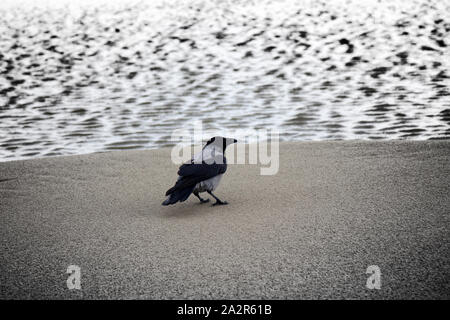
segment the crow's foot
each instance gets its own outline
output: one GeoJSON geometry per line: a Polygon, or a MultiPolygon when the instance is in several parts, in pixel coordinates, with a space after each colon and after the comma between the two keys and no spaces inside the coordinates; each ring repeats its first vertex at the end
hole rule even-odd
{"type": "Polygon", "coordinates": [[[226,205],[229,203],[225,201],[216,201],[213,205],[213,206],[220,205],[226,205]]]}

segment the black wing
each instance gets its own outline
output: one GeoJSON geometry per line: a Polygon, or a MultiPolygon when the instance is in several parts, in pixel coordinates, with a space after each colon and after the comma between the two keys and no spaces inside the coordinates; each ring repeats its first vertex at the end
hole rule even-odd
{"type": "Polygon", "coordinates": [[[208,164],[204,162],[200,164],[192,163],[183,164],[179,169],[178,174],[180,176],[175,185],[166,192],[166,196],[178,190],[182,190],[188,188],[193,188],[196,184],[200,182],[211,178],[220,174],[225,173],[227,165],[225,160],[223,164],[211,163],[213,164],[208,164]]]}

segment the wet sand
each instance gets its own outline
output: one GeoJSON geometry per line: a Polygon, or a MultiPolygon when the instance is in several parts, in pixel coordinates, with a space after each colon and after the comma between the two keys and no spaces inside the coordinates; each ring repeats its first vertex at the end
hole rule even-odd
{"type": "Polygon", "coordinates": [[[163,194],[174,182],[177,167],[170,162],[170,149],[143,151],[123,151],[76,156],[48,158],[0,163],[0,267],[0,298],[64,299],[129,298],[272,298],[305,299],[316,298],[383,299],[450,298],[449,239],[450,141],[407,142],[347,142],[283,143],[280,147],[280,172],[274,176],[261,176],[257,165],[231,165],[216,194],[229,202],[229,206],[213,207],[190,197],[185,203],[162,208],[163,194]],[[382,274],[381,290],[367,290],[365,271],[370,264],[379,266],[382,274]],[[73,264],[81,267],[81,291],[66,289],[67,267],[73,264]]]}

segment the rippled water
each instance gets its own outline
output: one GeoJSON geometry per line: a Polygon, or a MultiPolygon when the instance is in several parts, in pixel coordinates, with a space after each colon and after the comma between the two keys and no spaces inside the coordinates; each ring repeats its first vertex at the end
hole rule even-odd
{"type": "Polygon", "coordinates": [[[167,0],[155,2],[122,1],[114,4],[48,5],[33,6],[19,2],[8,6],[0,6],[0,160],[82,153],[119,149],[150,148],[170,145],[171,131],[199,118],[207,129],[259,128],[278,129],[283,140],[393,139],[404,138],[413,139],[450,138],[450,1],[210,1],[167,0]]]}

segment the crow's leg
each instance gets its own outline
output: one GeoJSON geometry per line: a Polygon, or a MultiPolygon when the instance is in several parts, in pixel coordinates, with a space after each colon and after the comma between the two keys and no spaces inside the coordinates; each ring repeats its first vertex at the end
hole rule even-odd
{"type": "Polygon", "coordinates": [[[222,201],[214,195],[211,191],[206,191],[217,200],[216,201],[213,205],[224,205],[229,204],[225,201],[222,201]]]}
{"type": "Polygon", "coordinates": [[[197,197],[198,197],[201,203],[205,203],[210,201],[209,199],[205,199],[201,198],[198,192],[194,191],[193,194],[197,197]]]}

